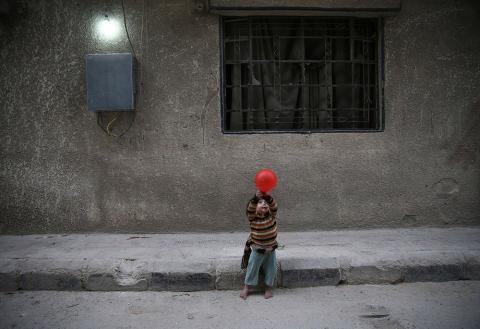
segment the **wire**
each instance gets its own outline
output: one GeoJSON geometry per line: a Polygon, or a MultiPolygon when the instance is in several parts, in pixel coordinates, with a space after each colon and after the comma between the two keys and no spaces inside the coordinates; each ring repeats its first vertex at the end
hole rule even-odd
{"type": "Polygon", "coordinates": [[[136,52],[135,54],[134,48],[131,41],[128,30],[126,20],[126,15],[125,11],[124,0],[121,0],[123,16],[124,26],[128,41],[129,41],[130,46],[132,50],[133,56],[136,57],[136,52]]]}
{"type": "Polygon", "coordinates": [[[102,128],[103,131],[107,134],[108,134],[107,130],[103,127],[103,121],[101,117],[102,113],[103,112],[96,112],[97,116],[97,125],[102,128]]]}
{"type": "Polygon", "coordinates": [[[115,135],[111,133],[110,128],[113,122],[116,121],[119,116],[119,115],[118,111],[117,113],[113,119],[108,123],[106,129],[108,134],[111,135],[115,135]]]}
{"type": "Polygon", "coordinates": [[[131,120],[129,125],[127,129],[125,129],[122,133],[117,136],[118,137],[120,137],[128,131],[133,124],[133,123],[135,120],[136,115],[136,111],[133,111],[132,114],[132,120],[131,120]]]}
{"type": "Polygon", "coordinates": [[[110,120],[105,129],[103,119],[103,112],[97,112],[97,123],[107,135],[112,136],[117,138],[122,136],[130,129],[133,124],[134,120],[135,122],[136,112],[134,111],[130,112],[130,111],[124,113],[130,113],[132,114],[132,118],[129,125],[122,133],[118,134],[114,134],[111,130],[112,123],[117,120],[122,112],[117,112],[115,116],[112,120],[110,120]]]}
{"type": "MultiPolygon", "coordinates": [[[[114,118],[108,122],[108,123],[105,129],[103,119],[103,112],[97,112],[97,125],[101,127],[104,132],[109,136],[120,137],[126,133],[131,127],[135,121],[136,113],[135,108],[132,112],[128,111],[130,113],[132,113],[132,118],[129,125],[122,133],[118,134],[114,134],[111,129],[113,124],[120,116],[122,112],[117,112],[114,118]]],[[[133,54],[133,57],[136,58],[136,54],[132,43],[130,37],[127,26],[125,9],[124,0],[121,0],[122,9],[123,15],[123,19],[125,31],[133,54]]],[[[143,29],[143,22],[142,27],[143,29]]]]}

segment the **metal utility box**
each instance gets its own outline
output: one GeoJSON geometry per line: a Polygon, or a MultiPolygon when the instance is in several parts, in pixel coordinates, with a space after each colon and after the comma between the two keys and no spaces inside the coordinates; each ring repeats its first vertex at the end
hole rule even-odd
{"type": "Polygon", "coordinates": [[[88,110],[93,112],[106,111],[134,111],[134,58],[131,53],[112,53],[110,54],[88,54],[85,56],[86,62],[86,76],[87,96],[88,110]]]}

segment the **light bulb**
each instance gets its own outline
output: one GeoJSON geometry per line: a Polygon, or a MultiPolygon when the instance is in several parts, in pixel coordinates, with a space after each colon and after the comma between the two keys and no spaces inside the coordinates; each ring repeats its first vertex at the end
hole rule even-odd
{"type": "Polygon", "coordinates": [[[120,30],[121,30],[120,24],[116,19],[112,19],[112,18],[107,17],[103,19],[102,19],[98,22],[96,27],[97,31],[98,34],[100,38],[109,41],[107,40],[112,40],[117,38],[120,34],[120,30]]]}

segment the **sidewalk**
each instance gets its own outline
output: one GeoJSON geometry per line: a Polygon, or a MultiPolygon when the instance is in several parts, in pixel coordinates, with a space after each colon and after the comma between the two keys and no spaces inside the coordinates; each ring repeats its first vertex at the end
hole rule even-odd
{"type": "MultiPolygon", "coordinates": [[[[0,291],[18,290],[56,290],[137,291],[146,290],[169,291],[187,291],[242,288],[245,272],[239,268],[248,232],[238,233],[184,234],[62,234],[40,235],[0,235],[0,291]]],[[[276,286],[289,288],[328,285],[374,283],[391,283],[425,281],[480,280],[480,226],[443,228],[429,227],[402,229],[386,229],[292,232],[279,232],[277,255],[279,268],[276,286]]]]}

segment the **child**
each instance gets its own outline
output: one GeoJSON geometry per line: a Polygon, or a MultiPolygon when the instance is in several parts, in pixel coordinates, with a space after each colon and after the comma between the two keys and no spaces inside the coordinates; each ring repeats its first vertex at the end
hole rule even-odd
{"type": "Polygon", "coordinates": [[[241,298],[246,299],[249,292],[248,285],[254,286],[258,284],[258,274],[261,266],[265,275],[265,284],[266,286],[264,298],[269,298],[273,297],[273,286],[277,271],[275,250],[278,246],[276,239],[277,235],[276,217],[277,209],[277,205],[274,199],[268,194],[257,191],[255,195],[248,203],[246,212],[250,225],[250,235],[245,248],[251,248],[251,253],[248,259],[248,264],[245,279],[245,284],[240,294],[241,298]]]}

